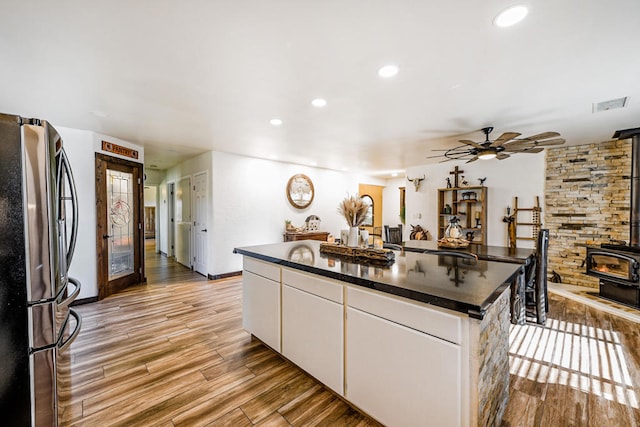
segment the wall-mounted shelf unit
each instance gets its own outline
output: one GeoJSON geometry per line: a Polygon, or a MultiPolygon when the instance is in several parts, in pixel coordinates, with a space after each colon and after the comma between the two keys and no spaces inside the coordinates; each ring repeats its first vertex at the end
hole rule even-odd
{"type": "Polygon", "coordinates": [[[483,186],[471,186],[465,187],[444,188],[438,189],[438,239],[442,238],[449,223],[450,218],[455,216],[460,219],[459,224],[463,231],[463,235],[466,236],[467,232],[474,232],[474,237],[472,243],[481,244],[486,244],[487,234],[486,220],[487,198],[487,187],[483,186]],[[446,209],[447,205],[451,208],[451,213],[446,209]]]}

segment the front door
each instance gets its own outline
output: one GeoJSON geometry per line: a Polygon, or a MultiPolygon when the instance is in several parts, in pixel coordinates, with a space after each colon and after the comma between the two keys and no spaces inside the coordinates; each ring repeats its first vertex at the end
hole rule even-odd
{"type": "Polygon", "coordinates": [[[97,230],[96,240],[98,263],[98,298],[102,299],[131,285],[144,282],[143,251],[144,246],[142,221],[143,217],[143,207],[142,164],[100,154],[96,154],[96,196],[97,230]]]}

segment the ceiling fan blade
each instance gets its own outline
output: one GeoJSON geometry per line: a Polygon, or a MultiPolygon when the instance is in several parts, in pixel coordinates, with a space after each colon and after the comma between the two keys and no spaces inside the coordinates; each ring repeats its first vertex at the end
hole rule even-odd
{"type": "Polygon", "coordinates": [[[508,154],[502,153],[498,153],[496,156],[496,157],[498,160],[502,160],[510,157],[510,155],[508,154]]]}
{"type": "Polygon", "coordinates": [[[544,141],[525,141],[521,140],[510,143],[504,146],[505,150],[510,151],[514,149],[532,148],[534,147],[559,145],[563,144],[567,141],[562,138],[553,139],[544,141]]]}
{"type": "Polygon", "coordinates": [[[563,144],[567,141],[566,140],[562,138],[558,138],[556,139],[552,139],[535,143],[536,146],[542,146],[559,145],[563,144]]]}
{"type": "Polygon", "coordinates": [[[464,143],[464,144],[472,146],[479,149],[483,149],[486,148],[482,145],[473,141],[467,140],[459,140],[458,142],[464,143]]]}
{"type": "Polygon", "coordinates": [[[533,141],[539,141],[544,139],[555,138],[553,137],[558,137],[561,135],[557,132],[545,132],[543,133],[542,133],[524,138],[523,137],[524,140],[533,141]]]}
{"type": "Polygon", "coordinates": [[[521,151],[524,153],[538,153],[543,151],[545,149],[542,147],[537,147],[529,149],[528,149],[521,151]]]}
{"type": "Polygon", "coordinates": [[[466,162],[467,163],[468,163],[478,160],[479,157],[477,155],[473,157],[466,162]]]}
{"type": "Polygon", "coordinates": [[[544,148],[542,147],[537,147],[534,146],[530,147],[524,147],[513,149],[507,150],[511,153],[538,153],[544,150],[544,148]]]}
{"type": "Polygon", "coordinates": [[[442,153],[441,155],[427,156],[426,158],[428,159],[441,157],[445,157],[442,153]]]}
{"type": "Polygon", "coordinates": [[[502,145],[506,142],[511,140],[521,135],[520,133],[514,132],[505,132],[491,144],[491,147],[497,147],[502,145]]]}

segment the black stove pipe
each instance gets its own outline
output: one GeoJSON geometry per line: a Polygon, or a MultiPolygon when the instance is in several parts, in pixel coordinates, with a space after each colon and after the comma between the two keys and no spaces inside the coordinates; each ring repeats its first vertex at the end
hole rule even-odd
{"type": "Polygon", "coordinates": [[[631,138],[632,148],[631,182],[630,199],[630,239],[629,246],[635,248],[640,248],[640,128],[632,128],[634,129],[619,130],[614,133],[613,137],[621,140],[631,138]]]}

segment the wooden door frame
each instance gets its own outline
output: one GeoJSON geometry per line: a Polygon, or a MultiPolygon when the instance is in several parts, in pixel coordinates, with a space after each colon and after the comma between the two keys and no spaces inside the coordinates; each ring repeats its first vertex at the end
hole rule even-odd
{"type": "Polygon", "coordinates": [[[144,259],[144,234],[142,228],[142,220],[144,216],[144,201],[143,164],[101,154],[95,153],[96,229],[97,280],[98,290],[98,300],[123,289],[127,286],[125,278],[115,279],[110,286],[108,279],[109,275],[107,265],[104,235],[109,235],[107,219],[102,213],[106,199],[106,178],[107,162],[117,166],[122,166],[133,169],[134,185],[138,185],[137,204],[139,209],[134,209],[134,246],[134,273],[137,284],[146,282],[144,259]]]}

